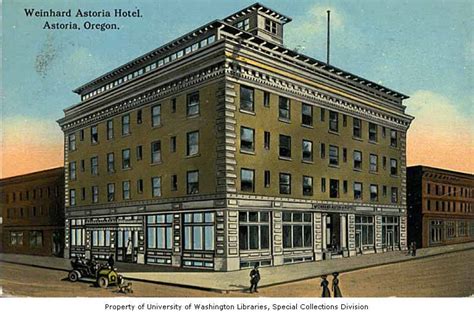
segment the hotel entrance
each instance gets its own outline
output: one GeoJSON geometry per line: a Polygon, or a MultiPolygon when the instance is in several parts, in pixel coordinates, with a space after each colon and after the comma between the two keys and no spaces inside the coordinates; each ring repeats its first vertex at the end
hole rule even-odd
{"type": "Polygon", "coordinates": [[[117,230],[116,255],[117,261],[124,262],[137,263],[138,245],[138,231],[129,229],[117,230]]]}

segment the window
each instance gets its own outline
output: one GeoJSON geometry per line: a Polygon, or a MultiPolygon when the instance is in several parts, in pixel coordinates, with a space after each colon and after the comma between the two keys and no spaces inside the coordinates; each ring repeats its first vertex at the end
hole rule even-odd
{"type": "Polygon", "coordinates": [[[391,167],[390,171],[391,175],[397,175],[398,173],[397,160],[395,159],[390,159],[390,163],[391,167]]]}
{"type": "Polygon", "coordinates": [[[130,157],[130,149],[125,149],[123,150],[122,151],[122,169],[127,169],[131,168],[130,157]]]}
{"type": "Polygon", "coordinates": [[[291,137],[289,136],[283,135],[279,135],[279,156],[285,158],[291,158],[291,137]]]}
{"type": "Polygon", "coordinates": [[[92,203],[98,203],[99,199],[99,190],[98,186],[92,186],[91,190],[92,194],[92,203]]]}
{"type": "Polygon", "coordinates": [[[329,130],[333,132],[338,132],[338,113],[333,111],[329,111],[329,130]]]}
{"type": "Polygon", "coordinates": [[[23,232],[15,232],[11,231],[10,234],[10,245],[13,246],[19,246],[23,245],[23,232]]]}
{"type": "Polygon", "coordinates": [[[151,144],[151,163],[153,164],[160,163],[161,161],[161,141],[156,141],[151,144]]]}
{"type": "Polygon", "coordinates": [[[265,30],[271,33],[276,34],[277,34],[277,24],[276,22],[269,19],[265,19],[265,30]]]}
{"type": "Polygon", "coordinates": [[[398,146],[398,142],[397,131],[395,130],[391,130],[390,133],[390,143],[392,147],[396,147],[398,146]]]}
{"type": "Polygon", "coordinates": [[[152,249],[172,249],[173,237],[172,231],[173,219],[173,215],[169,214],[157,215],[147,216],[147,248],[152,249]]]}
{"type": "Polygon", "coordinates": [[[245,31],[249,29],[249,18],[248,18],[246,19],[245,19],[234,24],[234,26],[240,29],[245,30],[245,31]]]}
{"type": "Polygon", "coordinates": [[[369,170],[372,172],[377,172],[378,170],[378,156],[373,154],[370,154],[369,158],[370,160],[370,166],[369,170]]]}
{"type": "Polygon", "coordinates": [[[142,124],[142,110],[138,110],[137,113],[137,124],[142,124]]]}
{"type": "Polygon", "coordinates": [[[387,196],[387,186],[385,185],[383,185],[382,190],[383,188],[383,193],[382,193],[384,197],[387,196]]]}
{"type": "Polygon", "coordinates": [[[396,187],[392,187],[391,190],[391,202],[394,203],[398,203],[398,188],[396,187]]]}
{"type": "Polygon", "coordinates": [[[196,155],[199,153],[199,131],[195,131],[193,132],[187,133],[187,156],[191,156],[196,155]]]}
{"type": "Polygon", "coordinates": [[[385,138],[386,138],[386,127],[382,126],[382,137],[385,138]]]}
{"type": "Polygon", "coordinates": [[[353,137],[357,138],[361,138],[362,136],[362,124],[361,120],[357,118],[353,118],[353,137]]]}
{"type": "Polygon", "coordinates": [[[160,126],[161,124],[161,105],[156,105],[151,108],[152,120],[152,127],[160,126]]]}
{"type": "Polygon", "coordinates": [[[269,150],[270,148],[270,138],[271,140],[270,132],[266,131],[264,133],[264,149],[269,150]]]}
{"type": "Polygon", "coordinates": [[[107,168],[108,172],[115,172],[114,154],[115,153],[108,153],[107,156],[107,168]]]}
{"type": "Polygon", "coordinates": [[[330,179],[330,198],[338,198],[339,196],[339,180],[334,179],[330,179]]]}
{"type": "Polygon", "coordinates": [[[254,129],[249,128],[245,127],[241,127],[240,130],[240,142],[241,150],[244,151],[250,152],[254,152],[255,147],[254,140],[254,129]]]}
{"type": "Polygon", "coordinates": [[[355,237],[356,244],[356,248],[369,248],[374,246],[374,218],[371,216],[355,216],[355,229],[356,239],[355,237]]]}
{"type": "Polygon", "coordinates": [[[280,96],[279,99],[279,118],[285,120],[290,120],[290,101],[288,98],[280,96]]]}
{"type": "Polygon", "coordinates": [[[312,232],[311,215],[310,213],[288,212],[283,212],[283,248],[308,248],[312,247],[312,232]]]}
{"type": "Polygon", "coordinates": [[[111,239],[111,234],[110,230],[91,230],[91,242],[93,247],[110,247],[111,239]]]}
{"type": "Polygon", "coordinates": [[[321,192],[324,192],[322,193],[326,192],[326,180],[325,178],[321,178],[321,192]]]}
{"type": "Polygon", "coordinates": [[[305,125],[309,126],[313,126],[313,110],[312,106],[304,103],[302,105],[302,124],[305,125]]]}
{"type": "Polygon", "coordinates": [[[346,163],[347,161],[347,148],[343,148],[343,162],[346,163]]]}
{"type": "Polygon", "coordinates": [[[321,108],[320,113],[320,121],[323,122],[325,121],[325,109],[321,108]]]}
{"type": "Polygon", "coordinates": [[[336,146],[330,145],[329,148],[329,164],[334,166],[338,166],[339,164],[339,148],[336,146]]]}
{"type": "Polygon", "coordinates": [[[354,182],[353,186],[354,196],[354,200],[362,200],[363,198],[363,184],[359,182],[354,182]]]}
{"type": "Polygon", "coordinates": [[[369,141],[376,142],[377,142],[377,125],[373,123],[369,123],[369,141]]]}
{"type": "Polygon", "coordinates": [[[371,184],[370,187],[370,199],[373,203],[374,202],[378,201],[378,186],[373,184],[371,184]]]}
{"type": "Polygon", "coordinates": [[[71,180],[75,180],[77,179],[76,166],[76,162],[74,161],[75,162],[70,162],[69,165],[69,179],[71,180]]]}
{"type": "Polygon", "coordinates": [[[82,191],[81,194],[81,199],[84,200],[86,199],[86,188],[84,187],[80,190],[82,191]]]}
{"type": "Polygon", "coordinates": [[[210,212],[198,213],[184,213],[184,250],[200,250],[211,251],[215,249],[214,213],[210,212]]]}
{"type": "Polygon", "coordinates": [[[143,179],[138,179],[137,182],[137,193],[142,194],[143,192],[143,179]]]}
{"type": "Polygon", "coordinates": [[[303,140],[302,149],[302,153],[303,161],[313,161],[313,144],[311,141],[307,140],[303,140]]]}
{"type": "Polygon", "coordinates": [[[69,205],[71,206],[75,206],[76,204],[76,193],[75,189],[70,189],[69,192],[69,197],[70,201],[69,205]]]}
{"type": "Polygon", "coordinates": [[[348,182],[349,181],[345,180],[343,182],[343,193],[346,194],[347,194],[348,190],[348,182]]]}
{"type": "Polygon", "coordinates": [[[130,116],[131,115],[127,114],[123,116],[122,117],[122,135],[129,135],[130,133],[130,116]]]}
{"type": "Polygon", "coordinates": [[[385,171],[387,163],[387,159],[384,155],[383,158],[383,168],[385,171]]]}
{"type": "Polygon", "coordinates": [[[258,250],[269,249],[270,245],[270,219],[269,212],[239,212],[239,246],[240,250],[258,250]]]}
{"type": "Polygon", "coordinates": [[[241,169],[241,191],[248,192],[254,192],[254,170],[250,169],[241,169]]]}
{"type": "Polygon", "coordinates": [[[270,186],[270,172],[269,170],[265,170],[264,173],[264,184],[265,188],[269,188],[270,186]]]}
{"type": "Polygon", "coordinates": [[[457,237],[456,236],[456,225],[455,221],[445,221],[446,229],[446,238],[450,238],[449,239],[457,237]]]}
{"type": "Polygon", "coordinates": [[[270,107],[270,92],[264,91],[263,100],[263,105],[266,107],[270,107]]]}
{"type": "Polygon", "coordinates": [[[85,160],[81,160],[81,172],[85,172],[85,160]]]}
{"type": "Polygon", "coordinates": [[[71,242],[71,246],[84,246],[85,244],[85,230],[84,225],[85,221],[82,219],[72,219],[71,221],[70,238],[71,242]]]}
{"type": "Polygon", "coordinates": [[[93,144],[97,144],[99,140],[98,135],[98,129],[97,125],[91,127],[91,143],[93,144]]]}
{"type": "Polygon", "coordinates": [[[240,109],[243,110],[247,111],[254,112],[254,89],[244,86],[240,86],[240,109]]]}
{"type": "Polygon", "coordinates": [[[161,196],[161,177],[153,177],[152,180],[152,195],[153,197],[157,197],[161,196]]]}
{"type": "Polygon", "coordinates": [[[347,115],[343,114],[343,127],[347,127],[347,115]]]}
{"type": "Polygon", "coordinates": [[[199,96],[199,92],[195,92],[190,94],[187,96],[187,116],[191,116],[199,114],[199,101],[200,103],[199,96]]]}
{"type": "Polygon", "coordinates": [[[303,195],[306,196],[312,196],[313,194],[313,177],[307,176],[303,176],[303,195]]]}
{"type": "Polygon", "coordinates": [[[176,153],[176,136],[172,136],[170,139],[170,152],[174,153],[175,151],[176,153]]]}
{"type": "Polygon", "coordinates": [[[111,202],[115,200],[115,185],[114,183],[111,183],[107,184],[107,198],[108,202],[111,202]]]}
{"type": "Polygon", "coordinates": [[[143,147],[144,146],[140,145],[136,147],[136,155],[137,157],[136,156],[137,161],[139,161],[143,159],[143,147]]]}
{"type": "Polygon", "coordinates": [[[176,112],[177,102],[176,98],[173,98],[171,101],[171,113],[175,113],[176,112]]]}
{"type": "Polygon", "coordinates": [[[84,129],[81,129],[80,132],[80,137],[79,137],[81,142],[82,141],[84,140],[84,136],[85,132],[84,134],[84,129]]]}
{"type": "Polygon", "coordinates": [[[326,153],[325,149],[325,145],[326,144],[322,143],[320,145],[320,156],[323,160],[325,157],[325,153],[326,153]]]}
{"type": "Polygon", "coordinates": [[[281,173],[279,175],[279,180],[280,194],[291,194],[291,174],[281,173]]]}
{"type": "Polygon", "coordinates": [[[106,124],[107,134],[107,139],[109,140],[113,138],[114,137],[113,120],[108,120],[106,124]]]}
{"type": "Polygon", "coordinates": [[[178,183],[177,176],[178,175],[172,175],[171,178],[171,191],[177,191],[178,187],[177,181],[178,183]]]}
{"type": "Polygon", "coordinates": [[[98,175],[98,157],[92,157],[91,160],[91,174],[94,175],[98,175]]]}
{"type": "Polygon", "coordinates": [[[188,171],[187,174],[187,194],[198,194],[199,192],[199,172],[197,171],[188,171]]]}
{"type": "Polygon", "coordinates": [[[76,149],[76,135],[73,133],[68,135],[68,149],[71,151],[75,151],[76,149]]]}
{"type": "Polygon", "coordinates": [[[123,181],[122,184],[122,196],[124,200],[129,200],[130,198],[130,181],[123,181]]]}

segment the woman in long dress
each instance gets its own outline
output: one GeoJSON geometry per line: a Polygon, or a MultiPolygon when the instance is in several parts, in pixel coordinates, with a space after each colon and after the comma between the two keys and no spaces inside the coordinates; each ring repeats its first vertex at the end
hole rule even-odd
{"type": "Polygon", "coordinates": [[[334,272],[333,274],[332,287],[334,297],[342,297],[342,293],[339,287],[339,281],[338,277],[339,273],[338,272],[334,272]]]}
{"type": "Polygon", "coordinates": [[[322,297],[331,297],[330,291],[328,287],[329,286],[329,282],[327,281],[327,277],[328,276],[324,275],[320,277],[322,278],[321,287],[323,288],[322,291],[322,297]]]}

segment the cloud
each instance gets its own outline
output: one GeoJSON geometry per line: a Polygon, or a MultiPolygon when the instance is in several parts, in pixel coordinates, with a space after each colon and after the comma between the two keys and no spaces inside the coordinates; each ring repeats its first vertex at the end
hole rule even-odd
{"type": "Polygon", "coordinates": [[[330,22],[331,20],[331,33],[343,33],[345,29],[345,18],[342,12],[336,8],[331,6],[315,5],[309,9],[305,15],[294,19],[294,21],[285,28],[285,42],[288,43],[288,47],[292,49],[304,47],[304,51],[314,51],[313,48],[319,46],[325,47],[327,30],[327,11],[331,10],[330,22]]]}
{"type": "Polygon", "coordinates": [[[474,129],[472,122],[472,112],[463,113],[458,110],[453,101],[442,95],[431,91],[423,90],[419,90],[412,94],[411,98],[406,102],[408,106],[408,112],[416,117],[408,133],[407,151],[408,159],[408,165],[416,165],[420,164],[473,173],[474,169],[474,129]]]}
{"type": "Polygon", "coordinates": [[[1,143],[1,163],[0,177],[7,177],[63,165],[63,136],[61,130],[54,120],[45,119],[23,116],[16,116],[14,117],[4,118],[0,135],[1,143]]]}

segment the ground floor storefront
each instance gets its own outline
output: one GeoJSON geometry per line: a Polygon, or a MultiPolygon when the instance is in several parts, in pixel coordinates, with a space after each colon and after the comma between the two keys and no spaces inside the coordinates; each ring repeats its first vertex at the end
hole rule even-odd
{"type": "Polygon", "coordinates": [[[46,226],[7,226],[3,228],[2,241],[2,252],[33,255],[56,256],[63,256],[64,244],[64,227],[46,226]]]}
{"type": "Polygon", "coordinates": [[[422,247],[428,247],[446,245],[474,241],[474,220],[472,217],[460,218],[449,218],[439,216],[441,217],[423,217],[423,234],[422,247]]]}
{"type": "Polygon", "coordinates": [[[401,250],[406,249],[406,217],[395,210],[351,212],[342,209],[338,212],[334,210],[260,210],[239,208],[239,209],[180,210],[100,216],[67,217],[66,222],[66,256],[105,259],[113,254],[117,261],[130,262],[140,264],[152,264],[209,269],[219,271],[230,271],[251,267],[257,263],[261,266],[274,266],[309,261],[327,260],[372,253],[401,250]]]}

